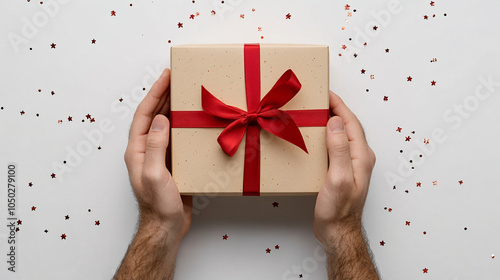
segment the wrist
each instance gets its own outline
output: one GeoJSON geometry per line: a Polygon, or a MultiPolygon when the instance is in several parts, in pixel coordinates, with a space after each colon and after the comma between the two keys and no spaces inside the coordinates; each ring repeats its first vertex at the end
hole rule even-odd
{"type": "Polygon", "coordinates": [[[324,248],[327,253],[332,253],[344,245],[362,242],[364,242],[363,228],[362,227],[361,222],[357,223],[345,223],[333,225],[327,234],[324,240],[321,241],[324,248]]]}
{"type": "Polygon", "coordinates": [[[173,249],[177,250],[180,245],[181,239],[176,232],[168,222],[151,215],[147,215],[141,214],[137,231],[137,235],[142,235],[150,237],[150,242],[154,243],[157,246],[162,247],[164,246],[173,249]]]}

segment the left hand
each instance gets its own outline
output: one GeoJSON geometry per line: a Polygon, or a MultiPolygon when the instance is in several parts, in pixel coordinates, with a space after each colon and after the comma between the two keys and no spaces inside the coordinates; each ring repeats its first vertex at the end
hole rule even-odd
{"type": "Polygon", "coordinates": [[[169,239],[180,243],[181,239],[186,235],[190,227],[192,214],[192,197],[181,197],[177,187],[166,165],[166,160],[170,160],[166,155],[169,142],[170,123],[165,115],[170,110],[169,97],[170,70],[166,68],[136,110],[131,127],[128,145],[124,157],[127,166],[132,187],[138,202],[140,210],[140,229],[149,228],[156,229],[161,228],[168,232],[169,239]]]}

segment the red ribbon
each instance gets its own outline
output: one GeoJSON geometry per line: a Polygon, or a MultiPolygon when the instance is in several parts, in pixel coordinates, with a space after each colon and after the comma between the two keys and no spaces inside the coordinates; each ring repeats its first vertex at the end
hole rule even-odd
{"type": "Polygon", "coordinates": [[[260,195],[260,129],[261,128],[299,147],[307,153],[307,149],[298,126],[325,126],[329,116],[328,109],[310,110],[292,110],[284,111],[279,109],[293,98],[299,92],[301,85],[298,79],[290,68],[283,74],[261,101],[260,64],[260,45],[244,45],[244,58],[247,111],[225,104],[215,97],[202,86],[202,102],[203,112],[183,111],[171,111],[171,118],[172,128],[189,127],[225,127],[217,140],[224,152],[230,156],[235,154],[246,132],[245,156],[243,180],[243,195],[260,195]]]}

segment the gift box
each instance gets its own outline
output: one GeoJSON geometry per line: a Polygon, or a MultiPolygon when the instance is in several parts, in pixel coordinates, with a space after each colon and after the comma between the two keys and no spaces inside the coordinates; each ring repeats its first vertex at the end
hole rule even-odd
{"type": "Polygon", "coordinates": [[[172,175],[182,195],[299,195],[316,194],[324,183],[328,166],[326,143],[326,126],[329,116],[329,59],[328,46],[306,45],[250,44],[228,45],[181,45],[171,47],[171,125],[172,175]]]}

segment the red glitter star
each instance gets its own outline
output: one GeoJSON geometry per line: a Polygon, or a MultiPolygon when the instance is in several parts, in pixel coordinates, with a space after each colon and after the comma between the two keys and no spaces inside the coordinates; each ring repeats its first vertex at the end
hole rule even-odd
{"type": "Polygon", "coordinates": [[[431,1],[430,4],[430,6],[434,6],[435,2],[433,1],[431,1]]]}
{"type": "Polygon", "coordinates": [[[286,19],[291,19],[291,14],[289,13],[287,14],[286,15],[286,19]]]}
{"type": "Polygon", "coordinates": [[[72,117],[70,116],[68,116],[68,121],[71,122],[72,121],[72,117]]]}
{"type": "Polygon", "coordinates": [[[29,182],[28,186],[31,187],[33,186],[33,183],[31,182],[29,182]]]}
{"type": "Polygon", "coordinates": [[[178,22],[177,26],[178,24],[178,28],[183,28],[183,23],[179,22],[178,22]]]}
{"type": "Polygon", "coordinates": [[[61,236],[61,239],[64,240],[65,240],[67,236],[66,235],[64,232],[61,236]]]}
{"type": "Polygon", "coordinates": [[[406,221],[405,225],[408,226],[410,226],[410,221],[406,221]]]}
{"type": "Polygon", "coordinates": [[[21,115],[24,115],[25,113],[24,109],[23,111],[20,112],[21,115]]]}
{"type": "Polygon", "coordinates": [[[22,225],[22,220],[18,220],[17,223],[17,225],[22,225]]]}
{"type": "Polygon", "coordinates": [[[93,44],[97,43],[96,42],[96,39],[92,39],[91,42],[93,44]]]}
{"type": "Polygon", "coordinates": [[[95,118],[91,118],[90,120],[91,124],[93,122],[95,122],[95,118]]]}
{"type": "Polygon", "coordinates": [[[393,209],[392,208],[388,208],[388,212],[392,212],[393,209]]]}
{"type": "Polygon", "coordinates": [[[279,245],[275,245],[275,250],[279,250],[280,246],[279,245]]]}
{"type": "Polygon", "coordinates": [[[366,70],[365,69],[361,69],[361,74],[365,74],[366,70]]]}
{"type": "Polygon", "coordinates": [[[121,98],[120,97],[119,102],[123,102],[123,98],[121,98]]]}
{"type": "Polygon", "coordinates": [[[430,140],[429,139],[425,139],[424,137],[424,144],[429,144],[430,140]]]}
{"type": "Polygon", "coordinates": [[[417,187],[421,187],[421,182],[417,182],[416,185],[417,187]]]}
{"type": "Polygon", "coordinates": [[[273,207],[279,207],[279,203],[278,202],[274,202],[272,203],[273,207]]]}
{"type": "Polygon", "coordinates": [[[111,12],[111,16],[116,16],[116,13],[113,9],[111,12]]]}
{"type": "Polygon", "coordinates": [[[269,248],[267,248],[266,251],[266,253],[271,253],[271,249],[269,248]]]}
{"type": "Polygon", "coordinates": [[[69,215],[66,215],[65,218],[65,220],[69,220],[70,219],[69,215]]]}
{"type": "Polygon", "coordinates": [[[88,113],[86,116],[87,119],[90,119],[91,117],[90,113],[89,115],[88,113]]]}
{"type": "Polygon", "coordinates": [[[345,49],[348,47],[346,45],[342,45],[342,49],[346,50],[345,49]]]}
{"type": "Polygon", "coordinates": [[[31,208],[31,211],[35,211],[36,209],[35,205],[34,207],[33,205],[31,208]]]}
{"type": "Polygon", "coordinates": [[[240,18],[243,19],[244,19],[245,15],[244,14],[240,14],[240,18]]]}
{"type": "Polygon", "coordinates": [[[193,15],[192,13],[189,17],[189,19],[194,19],[195,17],[194,13],[193,15]]]}
{"type": "Polygon", "coordinates": [[[386,101],[388,101],[388,96],[384,96],[383,100],[386,101]]]}
{"type": "Polygon", "coordinates": [[[400,128],[399,126],[396,130],[397,132],[401,132],[402,130],[401,126],[400,128]]]}
{"type": "Polygon", "coordinates": [[[98,219],[96,222],[95,220],[95,225],[98,226],[100,225],[100,221],[98,219]]]}
{"type": "Polygon", "coordinates": [[[423,271],[423,273],[428,273],[428,269],[426,268],[424,268],[423,271]]]}
{"type": "Polygon", "coordinates": [[[345,10],[349,10],[350,9],[350,5],[346,4],[345,6],[345,10]]]}
{"type": "Polygon", "coordinates": [[[424,19],[427,20],[428,20],[428,16],[426,15],[424,15],[424,19]]]}
{"type": "Polygon", "coordinates": [[[376,30],[379,28],[377,26],[373,26],[373,30],[377,31],[376,30]]]}
{"type": "Polygon", "coordinates": [[[56,174],[54,173],[52,173],[51,176],[51,178],[56,178],[56,174]]]}
{"type": "Polygon", "coordinates": [[[385,50],[386,53],[389,53],[390,50],[387,48],[385,50]]]}
{"type": "Polygon", "coordinates": [[[380,240],[380,246],[384,246],[385,244],[386,243],[382,240],[381,242],[380,240]]]}
{"type": "Polygon", "coordinates": [[[51,49],[55,49],[56,48],[56,44],[54,43],[53,43],[49,46],[51,46],[51,49]]]}
{"type": "Polygon", "coordinates": [[[408,76],[407,79],[407,81],[411,82],[412,81],[412,77],[410,76],[408,76]]]}
{"type": "Polygon", "coordinates": [[[20,231],[20,228],[18,227],[16,227],[16,232],[20,231]]]}
{"type": "Polygon", "coordinates": [[[431,81],[431,86],[435,86],[436,85],[436,81],[432,80],[434,81],[431,81]]]}
{"type": "Polygon", "coordinates": [[[405,141],[410,141],[411,139],[410,135],[409,137],[408,135],[406,138],[405,136],[405,141]]]}
{"type": "Polygon", "coordinates": [[[228,236],[226,233],[223,237],[223,240],[228,240],[228,236]]]}
{"type": "Polygon", "coordinates": [[[464,181],[460,180],[458,181],[461,186],[463,183],[463,182],[464,181]]]}

